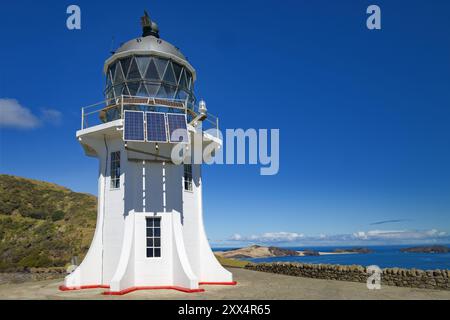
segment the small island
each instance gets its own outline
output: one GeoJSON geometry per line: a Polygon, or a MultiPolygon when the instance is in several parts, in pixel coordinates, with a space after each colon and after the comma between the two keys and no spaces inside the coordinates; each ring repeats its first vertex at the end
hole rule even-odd
{"type": "Polygon", "coordinates": [[[404,253],[428,253],[437,254],[448,253],[450,252],[450,248],[445,246],[439,245],[435,245],[433,246],[424,246],[405,248],[401,249],[400,251],[404,253]]]}
{"type": "Polygon", "coordinates": [[[303,254],[303,256],[319,256],[321,255],[320,252],[313,250],[306,250],[302,252],[303,254]]]}

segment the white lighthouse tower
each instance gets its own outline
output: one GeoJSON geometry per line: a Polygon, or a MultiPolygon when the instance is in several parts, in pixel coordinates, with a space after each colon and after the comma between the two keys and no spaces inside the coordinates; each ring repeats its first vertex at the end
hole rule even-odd
{"type": "Polygon", "coordinates": [[[206,112],[206,104],[202,101],[196,105],[194,94],[195,71],[179,49],[159,38],[159,29],[146,13],[142,19],[143,31],[142,37],[125,42],[105,63],[104,70],[106,77],[105,102],[82,109],[82,129],[77,132],[77,137],[87,155],[99,158],[98,197],[98,213],[95,234],[90,248],[83,262],[66,278],[61,290],[71,290],[91,288],[110,288],[105,294],[121,294],[140,289],[174,289],[187,292],[204,291],[199,287],[204,284],[233,284],[232,275],[219,264],[210,248],[203,225],[201,164],[190,164],[189,156],[184,163],[178,164],[171,156],[174,147],[192,151],[194,142],[200,139],[202,150],[211,150],[223,144],[218,135],[204,133],[199,127],[209,124],[218,131],[218,120],[206,112]]]}

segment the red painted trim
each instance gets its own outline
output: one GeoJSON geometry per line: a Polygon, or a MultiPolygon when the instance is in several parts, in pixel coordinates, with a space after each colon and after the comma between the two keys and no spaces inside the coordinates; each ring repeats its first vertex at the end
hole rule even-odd
{"type": "MultiPolygon", "coordinates": [[[[195,293],[204,292],[205,290],[200,288],[198,289],[190,289],[182,287],[174,286],[144,286],[140,287],[132,287],[116,292],[111,291],[107,291],[102,293],[104,295],[124,295],[135,291],[144,290],[174,290],[187,293],[195,293]]],[[[64,285],[59,286],[59,290],[64,291],[72,291],[90,289],[108,289],[111,287],[108,285],[85,285],[77,287],[67,287],[64,285]]],[[[199,285],[237,285],[237,281],[231,282],[199,282],[199,285]]]]}
{"type": "Polygon", "coordinates": [[[110,288],[109,285],[85,285],[77,287],[68,287],[64,285],[59,286],[59,288],[60,291],[71,291],[89,289],[98,289],[100,288],[104,289],[108,289],[110,288]]]}
{"type": "Polygon", "coordinates": [[[174,290],[183,292],[188,293],[194,293],[203,292],[206,290],[202,289],[190,289],[182,287],[174,286],[143,286],[141,287],[132,287],[119,291],[115,292],[113,291],[109,291],[103,292],[103,295],[124,295],[128,293],[140,290],[174,290]]]}
{"type": "Polygon", "coordinates": [[[233,282],[199,282],[199,285],[234,285],[232,286],[237,285],[237,282],[236,281],[231,281],[233,282]]]}

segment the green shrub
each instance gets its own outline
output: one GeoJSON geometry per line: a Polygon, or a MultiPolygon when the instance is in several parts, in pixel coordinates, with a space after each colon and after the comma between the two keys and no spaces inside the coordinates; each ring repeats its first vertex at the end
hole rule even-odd
{"type": "Polygon", "coordinates": [[[52,221],[59,221],[64,219],[65,213],[62,211],[58,211],[54,212],[51,216],[52,221]]]}

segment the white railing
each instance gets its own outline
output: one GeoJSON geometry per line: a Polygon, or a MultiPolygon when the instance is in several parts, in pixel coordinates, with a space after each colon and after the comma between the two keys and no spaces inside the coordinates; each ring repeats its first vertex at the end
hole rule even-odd
{"type": "MultiPolygon", "coordinates": [[[[193,118],[200,113],[197,105],[192,109],[188,108],[185,100],[150,97],[144,97],[123,95],[119,97],[105,100],[95,104],[84,107],[81,110],[81,130],[108,122],[120,119],[123,119],[124,111],[124,107],[135,105],[138,106],[147,106],[167,108],[168,110],[173,109],[184,110],[182,111],[193,118]]],[[[202,123],[203,130],[214,129],[216,130],[216,136],[219,137],[219,118],[209,113],[208,113],[206,118],[202,123]]]]}

